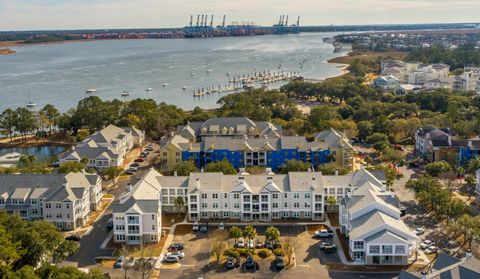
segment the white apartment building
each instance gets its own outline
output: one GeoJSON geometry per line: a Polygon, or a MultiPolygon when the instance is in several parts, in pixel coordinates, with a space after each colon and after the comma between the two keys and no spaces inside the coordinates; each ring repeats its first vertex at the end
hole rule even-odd
{"type": "Polygon", "coordinates": [[[73,230],[83,225],[86,221],[89,214],[100,206],[102,194],[101,178],[97,175],[84,173],[71,173],[67,174],[24,174],[12,175],[8,174],[0,175],[0,208],[11,214],[15,214],[26,220],[42,220],[53,223],[59,228],[63,230],[73,230]]]}
{"type": "Polygon", "coordinates": [[[448,65],[439,63],[435,64],[431,64],[423,65],[421,63],[411,62],[406,62],[395,60],[385,60],[381,62],[381,76],[393,76],[399,79],[400,83],[405,84],[422,85],[431,80],[447,77],[449,74],[450,67],[448,65]]]}
{"type": "Polygon", "coordinates": [[[129,150],[136,146],[140,146],[145,140],[145,133],[133,127],[131,128],[122,128],[110,125],[105,128],[95,133],[72,148],[73,149],[60,159],[60,164],[70,161],[80,162],[84,158],[88,159],[87,167],[99,169],[107,168],[113,166],[122,166],[124,158],[129,150]]]}
{"type": "Polygon", "coordinates": [[[407,265],[409,260],[415,257],[418,246],[418,238],[412,230],[406,226],[400,218],[399,202],[394,193],[386,190],[383,184],[373,181],[367,181],[361,185],[358,189],[348,193],[346,198],[341,202],[339,213],[339,219],[342,233],[348,237],[349,245],[349,254],[357,263],[372,265],[407,265]]]}
{"type": "Polygon", "coordinates": [[[325,217],[325,202],[329,196],[335,196],[339,204],[350,193],[367,182],[383,185],[381,181],[363,167],[352,174],[324,176],[319,172],[291,172],[287,174],[275,174],[268,170],[265,174],[257,175],[250,175],[243,171],[236,175],[225,175],[221,173],[208,173],[204,172],[192,173],[188,176],[163,176],[153,169],[149,171],[139,180],[113,205],[114,241],[118,243],[137,244],[149,242],[157,242],[161,233],[161,211],[168,212],[187,211],[189,221],[211,220],[240,221],[244,222],[261,221],[265,222],[286,219],[323,221],[325,217]],[[180,197],[185,201],[185,208],[175,208],[175,200],[180,197]]]}
{"type": "Polygon", "coordinates": [[[161,217],[161,198],[160,193],[161,189],[157,179],[162,175],[151,168],[140,180],[136,181],[130,189],[120,197],[118,201],[112,204],[112,214],[114,237],[114,242],[119,243],[133,244],[150,243],[156,243],[160,240],[162,222],[161,217]]]}

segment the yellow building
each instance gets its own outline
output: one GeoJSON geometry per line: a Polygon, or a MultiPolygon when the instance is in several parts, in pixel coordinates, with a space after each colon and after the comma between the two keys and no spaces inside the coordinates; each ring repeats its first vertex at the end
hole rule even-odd
{"type": "Polygon", "coordinates": [[[349,140],[345,135],[340,133],[336,131],[332,128],[328,130],[322,131],[315,136],[315,140],[322,143],[321,148],[324,149],[329,149],[334,157],[333,156],[333,161],[337,167],[343,167],[350,171],[354,171],[354,147],[350,144],[349,140]]]}
{"type": "Polygon", "coordinates": [[[182,137],[182,136],[177,135],[168,138],[163,142],[161,144],[160,148],[161,172],[173,172],[174,168],[178,163],[182,161],[182,150],[186,150],[189,148],[190,142],[189,140],[182,137]]]}

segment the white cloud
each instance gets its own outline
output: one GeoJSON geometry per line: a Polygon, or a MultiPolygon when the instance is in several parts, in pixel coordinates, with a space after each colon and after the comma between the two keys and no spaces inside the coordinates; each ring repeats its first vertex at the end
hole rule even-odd
{"type": "Polygon", "coordinates": [[[219,23],[224,13],[227,15],[227,21],[254,21],[259,24],[270,25],[277,21],[279,14],[290,14],[290,20],[295,19],[298,14],[302,16],[301,24],[306,25],[396,23],[437,22],[469,22],[478,21],[478,12],[480,8],[480,1],[476,0],[295,0],[161,0],[9,0],[0,0],[0,30],[33,29],[74,29],[97,28],[132,28],[179,27],[187,24],[191,14],[215,14],[215,22],[219,23]]]}

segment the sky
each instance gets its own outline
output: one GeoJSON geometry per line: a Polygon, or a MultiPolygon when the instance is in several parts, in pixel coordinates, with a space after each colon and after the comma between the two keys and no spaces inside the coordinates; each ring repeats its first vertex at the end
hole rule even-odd
{"type": "Polygon", "coordinates": [[[322,25],[424,23],[457,22],[480,22],[480,0],[0,0],[0,31],[15,30],[75,29],[151,28],[172,27],[182,27],[188,24],[191,15],[202,14],[215,15],[215,25],[220,24],[223,15],[227,15],[227,23],[233,22],[252,21],[260,25],[271,25],[277,22],[280,14],[289,14],[291,24],[300,14],[301,18],[300,25],[322,25]]]}

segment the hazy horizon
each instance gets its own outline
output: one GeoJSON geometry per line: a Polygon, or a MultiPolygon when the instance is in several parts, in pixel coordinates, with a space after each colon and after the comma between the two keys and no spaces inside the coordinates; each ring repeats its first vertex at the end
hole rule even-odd
{"type": "Polygon", "coordinates": [[[215,15],[214,24],[219,25],[224,14],[227,16],[227,23],[247,21],[266,26],[276,23],[280,14],[290,15],[289,23],[295,23],[297,16],[301,16],[301,25],[342,25],[391,24],[479,22],[480,1],[476,0],[340,0],[331,1],[301,0],[296,1],[276,0],[266,0],[259,2],[255,0],[206,0],[202,1],[194,0],[141,0],[135,1],[115,0],[0,0],[0,31],[25,30],[95,29],[172,28],[186,26],[190,20],[190,15],[194,15],[194,25],[198,14],[206,14],[210,16],[215,15]]]}

